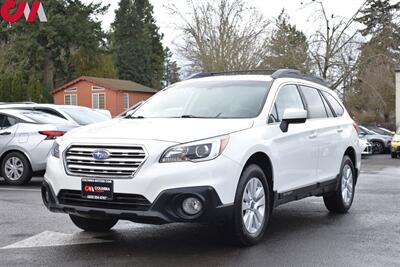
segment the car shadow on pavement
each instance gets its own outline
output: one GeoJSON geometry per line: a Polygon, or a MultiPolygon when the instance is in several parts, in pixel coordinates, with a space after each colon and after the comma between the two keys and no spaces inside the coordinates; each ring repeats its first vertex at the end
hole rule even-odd
{"type": "MultiPolygon", "coordinates": [[[[33,178],[28,184],[20,186],[17,187],[21,189],[28,188],[40,188],[42,184],[43,178],[33,178]]],[[[9,187],[11,186],[6,184],[4,179],[0,176],[0,187],[9,187]]]]}
{"type": "MultiPolygon", "coordinates": [[[[85,245],[85,253],[99,255],[98,253],[107,253],[108,250],[112,251],[112,256],[134,255],[137,257],[141,255],[149,256],[153,254],[158,257],[165,254],[165,257],[178,257],[185,253],[189,255],[197,255],[196,253],[206,253],[209,255],[239,251],[244,249],[233,245],[230,240],[225,237],[217,227],[208,225],[190,224],[174,224],[158,226],[134,225],[123,223],[122,227],[120,226],[113,231],[98,238],[113,242],[100,244],[85,245]]],[[[289,205],[275,211],[269,228],[267,233],[260,245],[248,249],[258,249],[268,247],[272,247],[278,242],[292,242],[300,236],[309,236],[324,227],[333,227],[344,217],[329,214],[326,210],[313,208],[298,210],[289,205]]],[[[73,252],[79,253],[83,246],[74,246],[68,248],[73,252]]]]}

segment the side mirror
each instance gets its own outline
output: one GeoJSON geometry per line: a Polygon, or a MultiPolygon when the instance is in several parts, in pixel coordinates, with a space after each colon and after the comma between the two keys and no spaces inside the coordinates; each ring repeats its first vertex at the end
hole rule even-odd
{"type": "Polygon", "coordinates": [[[283,132],[287,132],[290,124],[301,124],[306,122],[307,118],[307,111],[302,109],[285,109],[280,127],[280,128],[282,131],[283,132]]]}

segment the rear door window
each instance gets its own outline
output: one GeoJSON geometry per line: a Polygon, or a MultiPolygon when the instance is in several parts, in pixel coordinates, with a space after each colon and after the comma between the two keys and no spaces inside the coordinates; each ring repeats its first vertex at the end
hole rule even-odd
{"type": "Polygon", "coordinates": [[[304,86],[300,86],[302,92],[305,98],[307,105],[308,111],[308,115],[310,119],[314,119],[327,118],[328,116],[327,112],[324,105],[322,98],[318,90],[313,88],[304,86]]]}

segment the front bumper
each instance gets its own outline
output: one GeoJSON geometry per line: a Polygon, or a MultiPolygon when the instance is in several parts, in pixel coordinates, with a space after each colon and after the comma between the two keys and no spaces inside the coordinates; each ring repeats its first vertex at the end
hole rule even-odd
{"type": "Polygon", "coordinates": [[[363,152],[362,151],[362,155],[372,155],[373,153],[373,148],[371,144],[369,143],[368,143],[365,148],[363,152]]]}
{"type": "MultiPolygon", "coordinates": [[[[223,205],[216,192],[212,187],[202,187],[180,188],[167,190],[161,193],[153,203],[136,209],[130,209],[121,205],[120,208],[111,208],[110,203],[98,201],[88,201],[81,199],[83,205],[76,205],[66,202],[60,196],[55,194],[53,188],[44,180],[42,188],[42,196],[45,206],[52,212],[72,214],[92,218],[115,218],[123,220],[127,220],[139,223],[156,224],[162,224],[176,222],[218,223],[222,223],[231,219],[233,214],[233,205],[223,205]],[[203,209],[198,215],[192,216],[185,214],[181,208],[182,201],[187,197],[192,197],[194,196],[201,200],[203,205],[203,209]]],[[[77,198],[75,202],[78,203],[77,198]]]]}

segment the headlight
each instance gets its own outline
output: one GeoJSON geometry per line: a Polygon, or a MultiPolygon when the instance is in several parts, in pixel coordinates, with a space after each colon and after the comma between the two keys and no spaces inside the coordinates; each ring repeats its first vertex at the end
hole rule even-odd
{"type": "Polygon", "coordinates": [[[167,149],[163,154],[160,160],[160,163],[185,162],[185,161],[198,162],[212,160],[218,157],[225,149],[229,141],[229,136],[224,136],[211,139],[180,145],[167,149]]]}
{"type": "Polygon", "coordinates": [[[59,144],[56,142],[55,141],[51,150],[51,154],[53,157],[60,158],[60,149],[59,151],[60,147],[59,144]]]}

